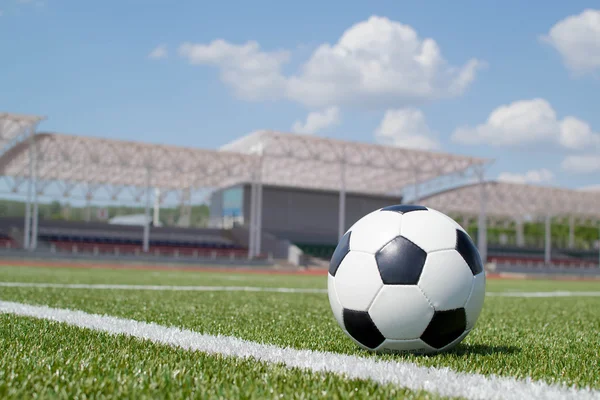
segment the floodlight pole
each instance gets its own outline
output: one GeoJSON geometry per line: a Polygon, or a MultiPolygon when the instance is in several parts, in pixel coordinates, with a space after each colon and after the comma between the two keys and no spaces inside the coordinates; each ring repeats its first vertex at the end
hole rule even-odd
{"type": "Polygon", "coordinates": [[[146,195],[145,216],[144,220],[143,243],[143,250],[145,253],[149,252],[149,246],[150,224],[150,214],[151,192],[151,171],[150,167],[147,167],[146,172],[146,195]]]}
{"type": "Polygon", "coordinates": [[[345,156],[340,165],[341,169],[340,180],[339,203],[338,232],[338,241],[342,238],[345,232],[345,228],[346,220],[345,222],[346,210],[346,162],[345,156]]]}
{"type": "Polygon", "coordinates": [[[545,237],[544,256],[545,264],[548,265],[551,263],[551,218],[550,214],[547,214],[545,218],[545,237]]]}
{"type": "Polygon", "coordinates": [[[485,265],[487,261],[487,227],[486,210],[487,194],[485,188],[485,166],[481,165],[477,170],[477,175],[479,183],[480,189],[480,208],[478,218],[478,238],[477,240],[478,250],[483,263],[485,265]]]}

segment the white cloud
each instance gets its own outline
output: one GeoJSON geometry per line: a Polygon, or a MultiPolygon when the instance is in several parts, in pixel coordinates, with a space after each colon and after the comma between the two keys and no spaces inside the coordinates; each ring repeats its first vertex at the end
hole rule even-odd
{"type": "Polygon", "coordinates": [[[180,46],[179,51],[180,55],[186,58],[193,65],[211,65],[219,67],[222,80],[233,88],[237,96],[247,100],[260,100],[279,97],[285,87],[285,79],[281,74],[281,66],[289,60],[290,55],[288,51],[263,52],[257,42],[251,41],[243,45],[231,44],[223,40],[216,40],[207,45],[201,44],[185,43],[180,46]]]}
{"type": "Polygon", "coordinates": [[[330,126],[339,124],[340,120],[340,112],[338,107],[330,107],[320,112],[312,112],[308,114],[305,122],[297,121],[292,125],[292,131],[296,133],[314,134],[330,126]]]}
{"type": "Polygon", "coordinates": [[[500,181],[525,184],[528,183],[544,183],[552,181],[554,178],[554,174],[550,170],[546,169],[541,169],[537,170],[529,170],[523,174],[506,172],[502,173],[498,176],[498,180],[500,181]]]}
{"type": "Polygon", "coordinates": [[[558,22],[552,27],[547,35],[542,36],[542,40],[550,44],[558,51],[567,67],[577,73],[587,73],[596,70],[600,70],[600,10],[588,9],[577,15],[570,16],[558,22]]]}
{"type": "Polygon", "coordinates": [[[600,134],[593,132],[589,124],[574,117],[568,116],[560,120],[551,105],[544,99],[537,98],[530,100],[520,100],[507,105],[503,105],[492,111],[485,123],[474,127],[461,127],[455,130],[452,136],[453,141],[464,144],[488,144],[494,146],[510,146],[545,142],[557,144],[568,149],[577,150],[600,145],[600,134]]]}
{"type": "Polygon", "coordinates": [[[404,109],[387,110],[380,124],[375,131],[375,136],[378,142],[385,144],[401,147],[425,150],[431,150],[438,149],[440,146],[429,126],[422,111],[415,108],[402,108],[404,109]]]}
{"type": "Polygon", "coordinates": [[[478,69],[485,64],[473,58],[460,67],[449,65],[442,55],[437,43],[431,38],[420,38],[412,27],[380,17],[373,17],[351,26],[334,45],[324,44],[318,46],[296,75],[285,76],[281,69],[289,60],[290,54],[286,51],[263,52],[257,42],[248,42],[242,45],[231,44],[223,40],[216,40],[209,44],[184,43],[180,48],[180,54],[193,64],[217,66],[220,70],[222,80],[231,87],[238,96],[246,99],[287,98],[313,108],[352,104],[373,108],[394,107],[439,98],[457,96],[463,93],[474,80],[478,69]]]}
{"type": "Polygon", "coordinates": [[[573,117],[565,117],[560,123],[560,130],[559,143],[564,147],[570,149],[584,149],[590,146],[597,146],[600,142],[600,133],[594,133],[588,123],[573,117]]]}
{"type": "Polygon", "coordinates": [[[582,174],[600,172],[600,156],[596,155],[570,155],[563,160],[561,164],[561,168],[566,171],[574,173],[580,173],[582,174]]]}
{"type": "Polygon", "coordinates": [[[168,51],[166,45],[160,45],[155,48],[149,53],[148,58],[153,59],[162,59],[167,57],[168,55],[168,51]]]}

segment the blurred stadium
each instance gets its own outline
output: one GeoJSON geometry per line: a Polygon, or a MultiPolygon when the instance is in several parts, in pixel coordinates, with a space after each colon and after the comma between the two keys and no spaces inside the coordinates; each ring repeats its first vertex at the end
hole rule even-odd
{"type": "Polygon", "coordinates": [[[139,263],[188,266],[224,264],[242,266],[325,269],[339,237],[362,215],[390,204],[417,203],[440,210],[455,218],[474,238],[490,272],[591,275],[599,275],[600,193],[493,181],[485,177],[492,160],[454,154],[437,153],[269,131],[254,132],[216,150],[188,148],[43,132],[44,117],[0,112],[0,189],[4,195],[0,203],[0,255],[6,259],[139,263]]]}

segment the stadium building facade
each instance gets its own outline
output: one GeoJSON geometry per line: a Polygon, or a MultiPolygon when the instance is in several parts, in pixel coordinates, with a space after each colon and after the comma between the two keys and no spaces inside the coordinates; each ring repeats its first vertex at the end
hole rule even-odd
{"type": "MultiPolygon", "coordinates": [[[[262,229],[278,238],[302,245],[335,245],[338,240],[338,215],[339,191],[316,190],[270,185],[262,185],[262,229]]],[[[210,200],[210,226],[216,228],[230,228],[249,224],[251,211],[251,185],[247,183],[218,190],[213,193],[210,200]]],[[[401,196],[354,193],[346,193],[345,216],[345,230],[364,215],[380,208],[402,202],[401,196]]]]}

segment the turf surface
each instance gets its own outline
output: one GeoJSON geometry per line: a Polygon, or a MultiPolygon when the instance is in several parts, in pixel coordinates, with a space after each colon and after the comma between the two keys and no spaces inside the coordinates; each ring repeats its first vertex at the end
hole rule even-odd
{"type": "Polygon", "coordinates": [[[389,385],[378,385],[369,381],[347,380],[332,374],[319,374],[246,360],[212,356],[155,344],[124,336],[114,336],[47,321],[0,314],[0,399],[21,398],[145,398],[258,399],[293,398],[304,399],[322,397],[339,399],[380,397],[389,398],[428,399],[437,397],[424,392],[414,392],[389,385]]]}
{"type": "MultiPolygon", "coordinates": [[[[433,356],[391,355],[376,355],[360,350],[343,334],[332,317],[326,294],[231,292],[162,292],[138,290],[111,290],[16,288],[0,288],[0,299],[87,311],[188,328],[203,333],[231,335],[245,339],[304,349],[320,350],[386,359],[408,360],[422,365],[447,366],[459,371],[539,379],[549,382],[560,382],[581,387],[600,388],[599,369],[600,298],[522,298],[488,297],[476,328],[454,352],[433,356]]],[[[25,268],[0,268],[0,281],[81,283],[166,284],[298,287],[326,288],[326,278],[320,277],[276,276],[182,272],[167,272],[25,268]]],[[[489,280],[487,291],[600,290],[599,282],[499,281],[489,280]]],[[[23,340],[42,346],[52,346],[51,328],[45,329],[46,337],[29,338],[34,332],[19,328],[22,324],[49,324],[16,317],[2,317],[11,319],[11,332],[2,331],[2,345],[7,346],[6,336],[22,330],[23,340]]],[[[87,343],[98,335],[66,327],[61,327],[72,332],[72,341],[87,343]]],[[[218,376],[221,372],[216,361],[214,369],[202,373],[218,376]]],[[[121,362],[110,355],[104,355],[104,362],[121,362]]],[[[386,397],[385,389],[377,388],[376,397],[386,397]]],[[[301,377],[297,385],[309,385],[301,377]]],[[[13,358],[2,360],[3,368],[13,358]]],[[[25,361],[13,360],[20,368],[25,361]]],[[[227,386],[224,390],[239,390],[227,386]]],[[[255,393],[260,398],[261,388],[255,393]]]]}
{"type": "Polygon", "coordinates": [[[322,276],[272,275],[261,273],[219,273],[173,270],[174,271],[154,270],[108,269],[62,268],[0,266],[0,282],[46,282],[75,284],[124,284],[147,285],[188,285],[239,286],[276,287],[326,288],[327,284],[322,276]]]}

